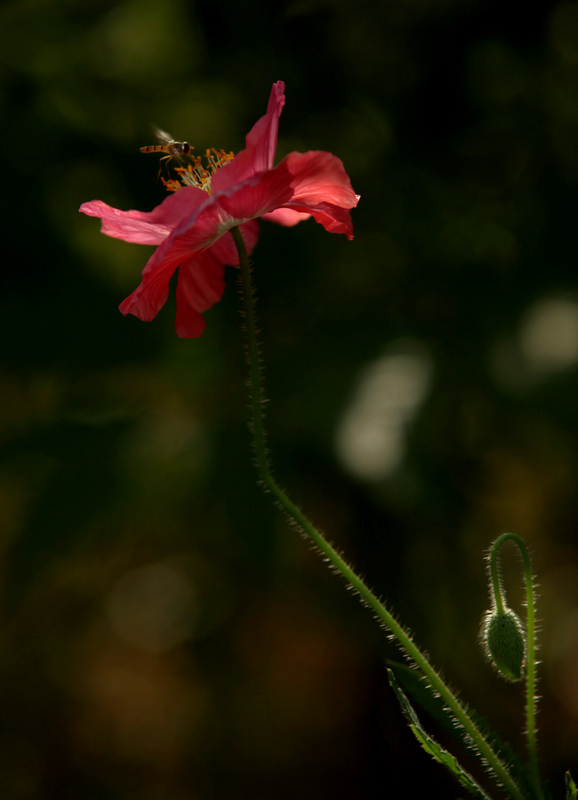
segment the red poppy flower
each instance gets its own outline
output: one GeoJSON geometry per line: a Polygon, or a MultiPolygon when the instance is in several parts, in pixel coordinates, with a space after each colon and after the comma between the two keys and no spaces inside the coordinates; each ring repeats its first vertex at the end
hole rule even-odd
{"type": "Polygon", "coordinates": [[[353,238],[349,209],[356,206],[359,198],[354,192],[341,160],[326,151],[291,152],[278,166],[274,167],[279,118],[285,101],[283,81],[273,85],[266,115],[257,122],[246,137],[246,148],[234,157],[213,160],[212,169],[205,169],[198,158],[195,167],[180,171],[184,185],[151,212],[117,210],[98,200],[83,204],[79,211],[102,219],[101,232],[128,242],[159,245],[143,270],[141,284],[119,307],[123,314],[131,313],[143,320],[152,320],[166,301],[170,278],[179,266],[179,274],[176,295],[176,333],[182,337],[198,337],[206,326],[201,313],[221,299],[224,289],[224,265],[238,266],[238,258],[232,237],[222,235],[235,226],[240,226],[248,251],[254,248],[258,235],[258,218],[262,217],[289,227],[311,216],[329,232],[346,234],[349,239],[353,238]]]}

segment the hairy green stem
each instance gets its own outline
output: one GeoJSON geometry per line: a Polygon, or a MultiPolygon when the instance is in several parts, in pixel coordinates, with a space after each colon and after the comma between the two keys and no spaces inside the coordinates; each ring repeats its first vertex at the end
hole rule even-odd
{"type": "Polygon", "coordinates": [[[246,324],[247,348],[250,376],[253,443],[258,468],[265,488],[269,490],[286,512],[308,536],[332,565],[356,591],[362,599],[374,612],[383,626],[387,628],[397,640],[400,646],[426,677],[433,690],[438,693],[468,735],[499,781],[508,792],[513,800],[523,800],[523,794],[496,753],[476,725],[462,704],[449,688],[414,642],[411,636],[395,618],[378,598],[278,485],[272,475],[267,456],[263,411],[262,381],[250,264],[240,228],[232,228],[231,232],[239,255],[242,291],[246,324]]]}
{"type": "Polygon", "coordinates": [[[524,542],[519,536],[513,533],[504,533],[493,543],[490,555],[490,571],[494,602],[498,613],[503,614],[505,609],[499,572],[498,559],[499,551],[503,543],[510,540],[517,545],[523,562],[526,596],[526,629],[527,639],[526,670],[526,735],[532,776],[534,787],[538,797],[543,800],[543,796],[538,766],[537,755],[536,726],[536,687],[535,600],[533,579],[528,551],[524,542]]]}

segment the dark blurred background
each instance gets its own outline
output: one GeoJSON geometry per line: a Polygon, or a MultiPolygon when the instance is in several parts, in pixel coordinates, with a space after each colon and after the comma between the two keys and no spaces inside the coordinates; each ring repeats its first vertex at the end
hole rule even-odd
{"type": "MultiPolygon", "coordinates": [[[[291,150],[327,149],[341,158],[362,201],[353,213],[355,241],[328,234],[311,220],[289,230],[264,223],[254,257],[266,374],[270,444],[278,480],[397,611],[460,693],[523,753],[523,687],[501,682],[485,662],[476,638],[488,601],[483,553],[498,534],[513,529],[531,546],[541,592],[541,761],[557,798],[563,796],[563,771],[578,768],[578,287],[576,234],[578,205],[578,2],[508,4],[478,0],[342,0],[219,2],[180,0],[16,0],[0,7],[0,110],[3,195],[0,403],[0,535],[2,578],[0,641],[0,797],[19,800],[196,800],[464,796],[408,734],[383,667],[397,652],[356,599],[292,530],[257,485],[246,424],[245,368],[234,269],[222,302],[206,314],[207,330],[198,341],[175,336],[173,299],[151,324],[121,316],[116,307],[136,286],[151,249],[102,237],[98,222],[76,212],[81,202],[99,198],[116,207],[150,210],[164,198],[156,157],[140,155],[154,123],[196,146],[240,150],[249,127],[264,113],[273,81],[287,82],[287,103],[280,123],[279,158],[291,150]]],[[[511,603],[520,610],[521,580],[517,555],[504,552],[504,575],[511,603]]]]}

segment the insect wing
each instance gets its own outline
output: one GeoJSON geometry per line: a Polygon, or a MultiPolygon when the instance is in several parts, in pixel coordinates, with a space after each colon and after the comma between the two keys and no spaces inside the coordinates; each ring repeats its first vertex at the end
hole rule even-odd
{"type": "Polygon", "coordinates": [[[156,136],[159,141],[166,145],[174,143],[174,139],[170,134],[163,130],[157,127],[154,127],[154,132],[156,136]]]}

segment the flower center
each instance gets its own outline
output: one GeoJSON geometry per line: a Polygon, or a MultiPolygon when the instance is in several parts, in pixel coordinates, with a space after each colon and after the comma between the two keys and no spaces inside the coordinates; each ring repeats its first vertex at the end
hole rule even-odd
{"type": "Polygon", "coordinates": [[[234,159],[234,153],[212,148],[206,150],[204,156],[194,156],[189,153],[187,156],[191,162],[185,167],[175,168],[175,172],[179,174],[179,179],[161,179],[167,191],[178,191],[182,186],[193,185],[211,194],[211,180],[215,172],[226,163],[234,159]]]}

